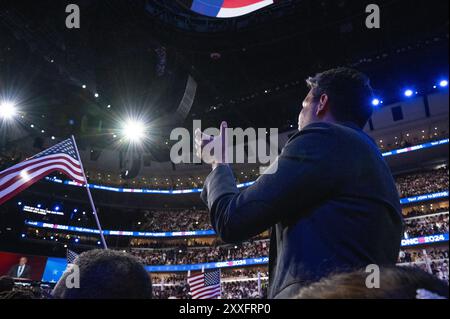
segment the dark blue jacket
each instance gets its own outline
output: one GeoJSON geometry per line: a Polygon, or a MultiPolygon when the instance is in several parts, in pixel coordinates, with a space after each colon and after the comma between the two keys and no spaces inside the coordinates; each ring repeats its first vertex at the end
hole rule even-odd
{"type": "Polygon", "coordinates": [[[242,191],[237,190],[232,170],[226,165],[218,166],[206,179],[202,197],[209,207],[212,226],[224,242],[237,242],[249,239],[272,227],[269,262],[269,298],[290,298],[295,296],[300,288],[333,272],[344,271],[364,267],[369,264],[392,265],[397,261],[403,228],[398,192],[390,170],[373,140],[360,129],[351,124],[314,123],[292,136],[277,159],[278,168],[275,174],[260,176],[255,184],[242,191]]]}

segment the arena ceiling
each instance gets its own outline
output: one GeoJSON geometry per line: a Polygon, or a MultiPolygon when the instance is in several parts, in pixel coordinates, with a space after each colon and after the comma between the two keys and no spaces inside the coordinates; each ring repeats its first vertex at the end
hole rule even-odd
{"type": "Polygon", "coordinates": [[[190,127],[192,119],[202,119],[205,126],[217,125],[222,119],[228,120],[231,126],[251,127],[278,127],[284,130],[296,122],[301,100],[305,93],[304,78],[316,72],[338,65],[356,66],[369,74],[376,90],[384,95],[386,101],[395,100],[400,89],[409,82],[421,86],[442,75],[448,75],[448,1],[410,1],[390,0],[378,1],[382,15],[381,30],[369,30],[364,26],[366,1],[334,0],[312,0],[278,1],[273,5],[246,16],[233,19],[215,19],[190,12],[188,2],[158,0],[70,1],[43,0],[33,4],[28,1],[2,2],[0,13],[0,94],[17,98],[27,116],[21,125],[27,136],[41,137],[77,135],[82,144],[99,148],[112,145],[112,135],[120,120],[130,113],[145,117],[152,125],[153,141],[150,146],[155,159],[167,160],[170,145],[166,144],[171,129],[176,126],[190,127]],[[174,117],[184,94],[189,76],[197,83],[194,102],[185,117],[174,117]],[[65,6],[76,2],[81,8],[81,29],[69,30],[65,27],[65,6]]]}

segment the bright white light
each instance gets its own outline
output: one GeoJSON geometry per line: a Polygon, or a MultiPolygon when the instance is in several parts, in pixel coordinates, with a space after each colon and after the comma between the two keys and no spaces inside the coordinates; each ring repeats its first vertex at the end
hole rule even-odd
{"type": "Polygon", "coordinates": [[[82,88],[85,89],[86,89],[87,86],[86,85],[82,85],[82,88]]]}
{"type": "Polygon", "coordinates": [[[98,98],[100,96],[98,95],[100,94],[96,93],[94,94],[95,98],[98,98]]]}
{"type": "Polygon", "coordinates": [[[372,101],[372,105],[375,106],[377,106],[381,103],[379,99],[378,98],[374,98],[372,101]]]}
{"type": "Polygon", "coordinates": [[[29,181],[30,179],[30,177],[27,171],[26,170],[22,170],[20,174],[21,178],[25,180],[25,181],[29,181]]]}
{"type": "Polygon", "coordinates": [[[140,121],[133,120],[129,120],[124,124],[123,129],[123,134],[126,138],[132,142],[138,142],[142,140],[145,136],[145,131],[146,131],[144,123],[140,121]]]}
{"type": "Polygon", "coordinates": [[[447,87],[448,85],[448,81],[446,80],[442,80],[439,82],[439,86],[442,87],[447,87]]]}
{"type": "Polygon", "coordinates": [[[0,117],[6,119],[11,119],[17,114],[17,110],[15,105],[13,102],[5,101],[0,103],[0,117]]]}
{"type": "Polygon", "coordinates": [[[414,93],[412,90],[408,89],[409,90],[405,90],[404,95],[407,97],[411,97],[414,93]]]}

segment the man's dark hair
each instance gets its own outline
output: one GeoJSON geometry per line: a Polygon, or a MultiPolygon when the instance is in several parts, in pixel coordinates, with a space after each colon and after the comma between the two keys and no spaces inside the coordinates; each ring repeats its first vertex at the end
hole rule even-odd
{"type": "Polygon", "coordinates": [[[65,272],[58,282],[53,291],[53,297],[65,299],[150,299],[152,295],[152,286],[150,277],[143,265],[137,258],[126,253],[112,250],[91,250],[81,254],[75,259],[74,264],[79,267],[80,283],[80,288],[67,288],[66,283],[66,278],[71,272],[65,272]]]}
{"type": "Polygon", "coordinates": [[[373,97],[373,91],[370,85],[370,81],[368,77],[359,71],[350,68],[340,67],[329,70],[311,77],[306,80],[308,86],[312,91],[315,98],[319,99],[322,94],[328,94],[330,106],[330,112],[337,121],[342,122],[353,122],[363,129],[372,114],[372,110],[371,101],[373,97]]]}
{"type": "Polygon", "coordinates": [[[366,280],[371,273],[367,273],[364,269],[346,273],[334,274],[300,290],[297,299],[416,299],[418,290],[424,289],[433,294],[448,299],[449,295],[449,287],[447,283],[420,269],[411,267],[394,267],[380,267],[380,281],[379,288],[368,288],[366,285],[366,280]]]}
{"type": "Polygon", "coordinates": [[[14,287],[14,280],[12,277],[6,276],[1,276],[0,279],[0,292],[12,291],[14,287]]]}

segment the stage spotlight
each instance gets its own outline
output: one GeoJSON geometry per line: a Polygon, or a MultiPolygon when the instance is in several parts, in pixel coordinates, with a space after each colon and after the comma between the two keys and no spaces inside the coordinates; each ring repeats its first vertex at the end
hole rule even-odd
{"type": "Polygon", "coordinates": [[[124,136],[130,141],[134,143],[137,143],[141,141],[145,136],[145,125],[143,122],[135,120],[128,120],[123,126],[122,131],[124,136]]]}
{"type": "Polygon", "coordinates": [[[8,101],[4,101],[0,103],[0,118],[7,119],[11,119],[17,114],[17,110],[15,104],[15,103],[8,101]]]}
{"type": "Polygon", "coordinates": [[[439,82],[439,86],[443,88],[448,86],[448,80],[442,80],[439,82]]]}
{"type": "Polygon", "coordinates": [[[413,96],[414,92],[413,90],[409,89],[408,89],[404,91],[404,95],[407,97],[409,97],[413,96]]]}
{"type": "Polygon", "coordinates": [[[380,99],[376,98],[375,97],[372,101],[372,105],[375,106],[379,106],[382,102],[380,99]]]}
{"type": "Polygon", "coordinates": [[[54,210],[55,208],[55,211],[59,211],[60,209],[60,207],[59,206],[55,206],[54,210]]]}

